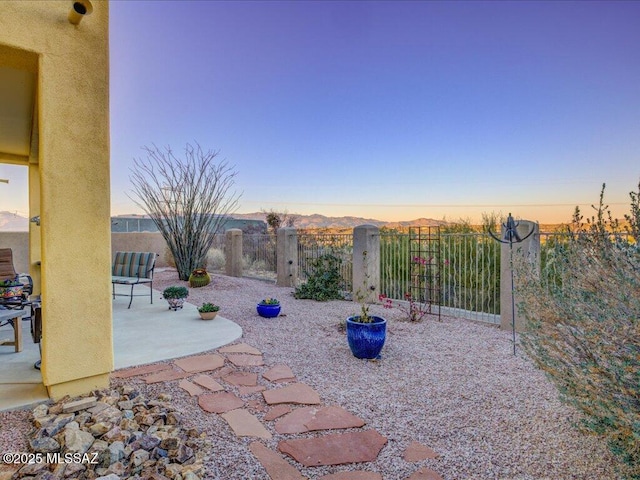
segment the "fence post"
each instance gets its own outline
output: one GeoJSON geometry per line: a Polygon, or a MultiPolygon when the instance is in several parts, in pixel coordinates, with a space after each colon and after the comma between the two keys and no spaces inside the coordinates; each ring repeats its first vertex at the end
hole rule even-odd
{"type": "MultiPolygon", "coordinates": [[[[538,223],[524,220],[519,221],[518,233],[523,237],[534,228],[533,234],[521,243],[514,243],[512,247],[508,244],[502,244],[501,251],[500,292],[500,307],[501,329],[508,330],[512,330],[512,290],[511,280],[510,249],[513,248],[513,262],[515,267],[523,258],[535,265],[535,267],[539,272],[540,266],[540,242],[539,227],[538,223]]],[[[515,295],[515,328],[517,332],[522,332],[526,330],[526,318],[518,310],[519,297],[515,295]]],[[[517,288],[517,275],[514,274],[516,290],[517,288]]],[[[501,234],[504,238],[505,229],[503,225],[501,234]]]]}
{"type": "Polygon", "coordinates": [[[380,291],[380,233],[378,227],[371,225],[362,225],[354,228],[353,233],[353,292],[354,290],[353,300],[358,301],[362,300],[368,303],[373,303],[377,302],[380,291]]]}
{"type": "Polygon", "coordinates": [[[298,256],[297,233],[296,229],[292,227],[284,227],[277,230],[276,243],[276,256],[277,286],[294,287],[297,281],[298,273],[298,256]]]}
{"type": "Polygon", "coordinates": [[[241,229],[230,229],[226,231],[226,244],[225,267],[225,273],[227,276],[238,277],[242,277],[243,271],[242,262],[243,264],[243,233],[241,229]]]}

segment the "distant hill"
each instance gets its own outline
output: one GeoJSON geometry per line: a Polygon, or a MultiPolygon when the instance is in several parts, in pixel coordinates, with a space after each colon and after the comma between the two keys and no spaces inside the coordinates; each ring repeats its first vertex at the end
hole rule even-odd
{"type": "Polygon", "coordinates": [[[29,231],[29,219],[21,216],[15,213],[6,211],[0,211],[0,231],[29,231]]]}
{"type": "MultiPolygon", "coordinates": [[[[368,218],[348,216],[342,217],[329,217],[319,214],[304,215],[290,214],[288,215],[296,217],[295,228],[312,229],[328,228],[337,229],[349,229],[360,225],[367,224],[374,225],[379,227],[396,228],[405,228],[411,226],[432,226],[445,224],[447,222],[424,218],[409,221],[389,222],[368,218]]],[[[261,212],[241,214],[234,214],[233,217],[237,218],[257,220],[265,220],[265,214],[261,212]]]]}

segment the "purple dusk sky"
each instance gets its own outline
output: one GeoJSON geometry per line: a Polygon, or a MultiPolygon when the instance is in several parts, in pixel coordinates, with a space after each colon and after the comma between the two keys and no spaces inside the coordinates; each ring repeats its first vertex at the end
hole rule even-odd
{"type": "Polygon", "coordinates": [[[144,145],[168,146],[180,153],[188,141],[216,151],[237,168],[242,213],[274,208],[300,214],[351,215],[388,220],[406,220],[422,217],[478,220],[482,212],[500,212],[545,222],[569,221],[574,206],[596,203],[602,182],[607,184],[607,200],[619,217],[629,209],[628,192],[638,188],[640,165],[640,2],[486,1],[110,1],[112,214],[140,213],[125,193],[131,190],[129,170],[144,145]]]}

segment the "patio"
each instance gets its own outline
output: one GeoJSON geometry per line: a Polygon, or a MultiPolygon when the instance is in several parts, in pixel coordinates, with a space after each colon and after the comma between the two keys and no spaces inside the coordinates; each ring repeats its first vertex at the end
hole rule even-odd
{"type": "MultiPolygon", "coordinates": [[[[154,303],[150,305],[148,297],[135,297],[131,309],[127,309],[129,299],[125,296],[117,296],[113,303],[114,368],[118,369],[181,357],[213,349],[227,344],[242,336],[242,329],[236,324],[220,316],[210,322],[200,320],[196,306],[187,302],[180,311],[169,311],[165,300],[161,299],[161,292],[154,290],[154,303]]],[[[33,343],[30,331],[30,322],[22,320],[23,351],[15,354],[13,346],[0,346],[0,411],[22,407],[48,400],[46,389],[42,383],[40,371],[34,368],[34,363],[40,359],[39,345],[33,343]]],[[[0,328],[0,339],[13,336],[13,330],[9,324],[0,328]]],[[[148,286],[139,286],[135,293],[148,293],[148,286]]],[[[129,289],[125,286],[121,286],[122,292],[129,289]]]]}

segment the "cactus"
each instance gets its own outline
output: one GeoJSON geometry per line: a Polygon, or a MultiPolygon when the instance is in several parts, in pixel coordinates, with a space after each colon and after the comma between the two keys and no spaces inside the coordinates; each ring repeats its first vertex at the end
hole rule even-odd
{"type": "Polygon", "coordinates": [[[191,273],[189,277],[189,283],[190,287],[195,288],[203,287],[209,284],[211,280],[210,276],[206,270],[202,268],[198,268],[191,273]]]}

